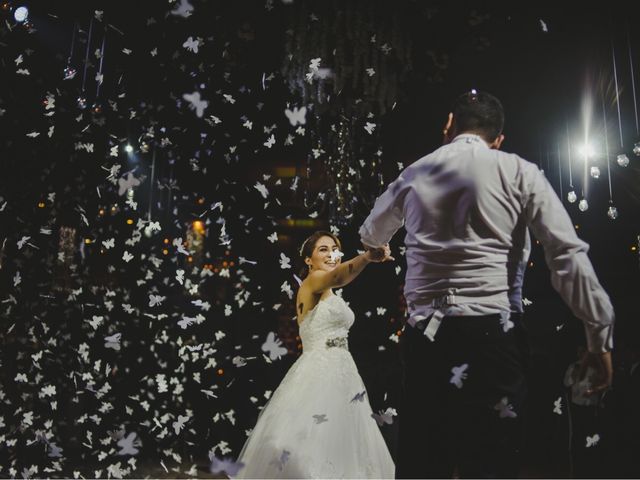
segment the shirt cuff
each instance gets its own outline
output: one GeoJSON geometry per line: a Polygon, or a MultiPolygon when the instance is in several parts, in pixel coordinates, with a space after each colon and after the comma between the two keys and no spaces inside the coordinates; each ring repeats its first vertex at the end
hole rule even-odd
{"type": "Polygon", "coordinates": [[[360,235],[360,241],[365,245],[376,248],[382,246],[382,243],[378,242],[363,224],[358,232],[360,235]]]}
{"type": "Polygon", "coordinates": [[[586,327],[586,338],[588,351],[592,353],[603,353],[611,351],[613,348],[613,324],[601,326],[600,328],[590,330],[586,327]]]}

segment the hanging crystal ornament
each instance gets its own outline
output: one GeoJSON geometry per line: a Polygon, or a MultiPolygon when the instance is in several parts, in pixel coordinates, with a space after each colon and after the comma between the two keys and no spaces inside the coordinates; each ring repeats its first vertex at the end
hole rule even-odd
{"type": "Polygon", "coordinates": [[[74,78],[77,73],[77,70],[69,65],[68,65],[64,68],[63,73],[63,79],[66,80],[70,80],[74,78]]]}
{"type": "Polygon", "coordinates": [[[76,32],[77,30],[77,25],[78,24],[74,23],[72,35],[71,44],[70,50],[66,66],[63,71],[63,80],[70,80],[74,78],[77,73],[77,70],[71,66],[74,49],[76,32]]]}
{"type": "Polygon", "coordinates": [[[619,166],[623,167],[627,167],[629,164],[629,159],[627,155],[625,154],[618,154],[616,160],[619,166]]]}
{"type": "Polygon", "coordinates": [[[636,156],[640,156],[640,142],[636,142],[638,143],[635,143],[633,148],[633,152],[636,156]]]}
{"type": "Polygon", "coordinates": [[[70,291],[74,283],[72,277],[73,267],[76,256],[77,232],[74,227],[60,226],[59,230],[58,251],[55,258],[57,259],[53,281],[53,289],[61,291],[70,291]]]}
{"type": "Polygon", "coordinates": [[[592,166],[590,169],[590,176],[595,179],[598,179],[600,175],[600,171],[599,167],[595,166],[592,166]]]}
{"type": "Polygon", "coordinates": [[[574,188],[572,178],[572,161],[571,136],[569,130],[568,122],[566,122],[566,130],[567,152],[569,176],[569,185],[570,189],[567,194],[567,201],[572,204],[576,202],[577,198],[574,188]]]}
{"type": "Polygon", "coordinates": [[[77,99],[77,106],[81,109],[85,109],[87,105],[87,100],[85,94],[85,85],[87,73],[87,68],[89,61],[89,52],[91,45],[91,39],[93,23],[93,16],[90,23],[90,25],[87,40],[87,47],[84,65],[81,93],[77,99]]]}
{"type": "MultiPolygon", "coordinates": [[[[607,123],[606,110],[604,96],[603,94],[601,97],[603,113],[603,118],[605,146],[605,151],[607,166],[607,177],[609,192],[609,207],[607,213],[608,217],[612,220],[616,219],[618,215],[617,209],[613,205],[612,192],[611,173],[610,164],[609,147],[607,133],[607,123]]],[[[619,163],[619,158],[617,160],[619,163]]]]}
{"type": "Polygon", "coordinates": [[[96,78],[97,82],[96,89],[96,100],[92,106],[92,110],[94,114],[98,115],[102,113],[103,109],[102,103],[99,101],[100,95],[100,90],[102,83],[103,73],[103,63],[105,54],[106,34],[106,29],[105,29],[101,48],[100,53],[100,61],[99,65],[98,74],[96,78]]]}
{"type": "Polygon", "coordinates": [[[333,182],[335,186],[334,196],[330,200],[329,204],[331,208],[329,214],[330,222],[335,225],[344,226],[349,223],[349,219],[353,216],[356,198],[353,189],[353,177],[351,164],[353,160],[353,153],[351,139],[351,127],[350,122],[345,115],[341,115],[337,125],[332,125],[331,130],[336,134],[329,137],[329,157],[327,161],[327,166],[328,172],[333,178],[333,182]]]}
{"type": "MultiPolygon", "coordinates": [[[[367,213],[384,185],[380,156],[373,153],[380,150],[381,139],[379,133],[382,127],[376,120],[395,105],[402,83],[409,72],[413,70],[411,50],[414,37],[403,19],[407,18],[406,9],[387,6],[383,10],[373,1],[368,15],[358,16],[353,2],[315,2],[310,18],[310,8],[302,2],[294,2],[286,35],[285,52],[281,71],[292,94],[300,98],[301,103],[308,106],[312,105],[318,120],[314,131],[309,127],[311,142],[309,150],[325,150],[321,157],[307,156],[307,178],[311,178],[310,165],[314,168],[313,177],[325,177],[324,188],[320,193],[307,191],[304,199],[306,208],[329,216],[331,226],[341,226],[356,219],[356,213],[367,213]],[[326,200],[321,211],[316,208],[313,198],[326,200]],[[368,127],[367,134],[363,134],[363,127],[368,127]]],[[[318,183],[306,181],[307,189],[318,183]]]]}
{"type": "Polygon", "coordinates": [[[583,198],[584,199],[581,199],[578,205],[579,210],[583,212],[584,212],[589,208],[587,200],[583,198]]]}

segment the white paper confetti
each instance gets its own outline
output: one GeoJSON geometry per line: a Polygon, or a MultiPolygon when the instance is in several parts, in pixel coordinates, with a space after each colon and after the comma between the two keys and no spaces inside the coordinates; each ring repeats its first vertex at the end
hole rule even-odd
{"type": "Polygon", "coordinates": [[[508,403],[508,397],[504,397],[494,406],[494,410],[497,410],[499,413],[499,418],[516,418],[517,416],[516,412],[513,410],[513,406],[508,403]]]}
{"type": "Polygon", "coordinates": [[[275,360],[280,358],[289,351],[286,348],[282,346],[282,341],[276,337],[275,332],[269,332],[266,339],[261,348],[263,352],[268,353],[270,360],[275,360]]]}
{"type": "Polygon", "coordinates": [[[306,116],[307,110],[305,106],[304,106],[299,109],[296,107],[293,108],[293,110],[285,109],[285,114],[289,121],[292,127],[299,125],[306,125],[306,116]]]}
{"type": "Polygon", "coordinates": [[[469,365],[465,363],[459,366],[453,367],[451,371],[453,375],[450,379],[450,383],[454,385],[460,389],[463,387],[463,380],[467,379],[468,373],[465,371],[468,369],[469,365]]]}

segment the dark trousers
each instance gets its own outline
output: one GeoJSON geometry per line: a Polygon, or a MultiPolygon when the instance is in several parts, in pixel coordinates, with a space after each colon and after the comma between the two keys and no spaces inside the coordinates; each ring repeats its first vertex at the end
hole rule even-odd
{"type": "Polygon", "coordinates": [[[572,478],[604,478],[607,474],[605,454],[607,448],[608,436],[603,432],[604,428],[601,418],[603,412],[601,406],[583,406],[572,403],[570,406],[571,424],[572,429],[571,433],[572,478]],[[597,444],[587,447],[587,437],[595,434],[599,433],[602,438],[597,444]]]}
{"type": "Polygon", "coordinates": [[[421,331],[408,325],[401,339],[401,345],[404,368],[403,396],[399,412],[399,447],[396,478],[451,478],[455,471],[462,478],[516,478],[518,470],[518,459],[522,436],[522,421],[526,391],[525,379],[528,361],[528,349],[519,314],[512,314],[513,327],[505,332],[498,315],[466,317],[444,317],[433,343],[421,331]]]}

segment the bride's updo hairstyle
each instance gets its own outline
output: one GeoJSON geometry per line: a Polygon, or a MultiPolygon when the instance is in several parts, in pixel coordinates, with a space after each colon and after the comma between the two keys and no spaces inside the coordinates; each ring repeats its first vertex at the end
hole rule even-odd
{"type": "Polygon", "coordinates": [[[332,238],[335,242],[340,250],[342,249],[340,241],[337,236],[330,232],[326,231],[316,231],[305,240],[302,245],[299,252],[302,266],[299,272],[300,279],[305,279],[309,272],[308,266],[303,262],[307,257],[311,257],[316,244],[319,239],[326,236],[332,238]]]}

